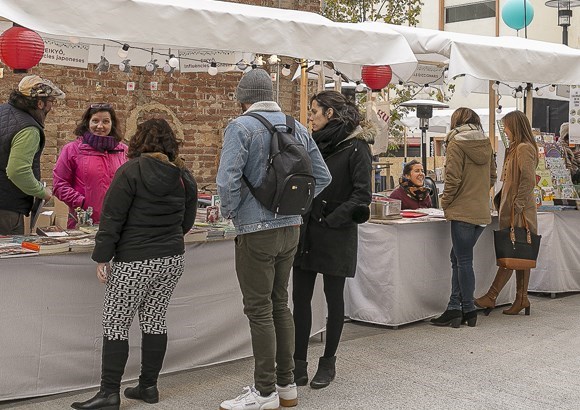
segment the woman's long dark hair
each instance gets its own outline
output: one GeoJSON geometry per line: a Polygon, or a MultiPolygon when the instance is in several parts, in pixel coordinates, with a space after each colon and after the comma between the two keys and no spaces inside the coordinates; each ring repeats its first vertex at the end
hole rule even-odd
{"type": "Polygon", "coordinates": [[[351,100],[347,99],[343,94],[337,91],[321,91],[320,93],[313,95],[310,99],[310,105],[314,100],[322,109],[324,115],[331,107],[333,111],[332,119],[337,119],[346,124],[346,132],[351,133],[361,123],[362,117],[358,109],[351,100]]]}
{"type": "Polygon", "coordinates": [[[102,112],[107,112],[110,114],[112,126],[109,136],[112,136],[120,142],[123,139],[119,132],[118,126],[118,122],[116,114],[114,110],[111,105],[104,103],[97,104],[91,104],[84,113],[81,119],[81,121],[77,126],[73,134],[77,136],[82,136],[89,130],[89,126],[90,120],[95,113],[102,112]]]}
{"type": "Polygon", "coordinates": [[[177,138],[170,125],[163,119],[155,118],[145,121],[137,126],[137,130],[129,142],[128,153],[129,158],[139,157],[143,153],[152,153],[156,152],[165,154],[170,161],[174,161],[179,155],[179,147],[182,143],[177,138]]]}

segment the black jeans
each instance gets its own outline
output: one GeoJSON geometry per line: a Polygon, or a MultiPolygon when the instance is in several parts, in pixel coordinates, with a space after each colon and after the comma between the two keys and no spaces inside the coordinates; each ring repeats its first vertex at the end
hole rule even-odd
{"type": "MultiPolygon", "coordinates": [[[[313,271],[305,270],[295,267],[293,269],[293,292],[292,292],[294,308],[293,315],[295,327],[295,349],[294,358],[298,360],[302,360],[306,361],[307,357],[308,343],[310,335],[312,320],[311,304],[317,273],[313,271]]],[[[342,332],[344,321],[344,293],[345,277],[332,276],[323,274],[324,291],[328,309],[328,314],[326,331],[327,335],[324,354],[324,357],[330,357],[335,356],[342,332]]]]}
{"type": "Polygon", "coordinates": [[[24,235],[24,215],[20,213],[12,211],[6,210],[0,210],[0,235],[24,235]]]}

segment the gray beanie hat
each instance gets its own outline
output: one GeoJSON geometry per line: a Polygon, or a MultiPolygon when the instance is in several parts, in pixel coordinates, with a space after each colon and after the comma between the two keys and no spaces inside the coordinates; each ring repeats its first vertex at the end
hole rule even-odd
{"type": "Polygon", "coordinates": [[[242,103],[250,103],[252,104],[261,101],[273,101],[273,88],[272,81],[269,74],[264,69],[253,69],[242,76],[236,90],[236,99],[242,103]]]}

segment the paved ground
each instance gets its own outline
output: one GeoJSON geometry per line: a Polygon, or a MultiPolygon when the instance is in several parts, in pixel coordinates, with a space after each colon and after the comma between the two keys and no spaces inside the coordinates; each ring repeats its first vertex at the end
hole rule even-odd
{"type": "MultiPolygon", "coordinates": [[[[313,390],[308,387],[299,388],[299,409],[516,409],[580,409],[580,293],[551,299],[540,295],[531,296],[531,316],[505,316],[498,307],[489,317],[480,316],[477,327],[455,329],[434,327],[426,321],[404,326],[396,330],[358,323],[347,323],[338,354],[336,379],[327,389],[313,390]]],[[[159,383],[162,400],[156,406],[123,399],[121,409],[218,409],[219,403],[240,393],[242,387],[251,383],[252,359],[246,359],[225,364],[162,376],[159,383]]],[[[0,408],[43,409],[67,409],[71,402],[90,398],[96,390],[90,390],[1,404],[0,408]]],[[[313,374],[323,346],[318,338],[311,341],[309,371],[313,374]]]]}

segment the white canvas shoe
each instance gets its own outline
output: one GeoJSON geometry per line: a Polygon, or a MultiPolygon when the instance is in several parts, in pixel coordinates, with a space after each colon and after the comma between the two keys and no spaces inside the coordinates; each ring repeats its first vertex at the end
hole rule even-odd
{"type": "Polygon", "coordinates": [[[280,404],[278,393],[275,391],[266,397],[262,397],[258,391],[252,386],[248,386],[244,388],[243,393],[234,399],[223,401],[220,405],[220,410],[279,410],[280,404]]]}
{"type": "Polygon", "coordinates": [[[280,405],[284,407],[292,407],[297,406],[298,402],[297,395],[297,385],[294,383],[283,386],[275,385],[279,398],[280,405]]]}

